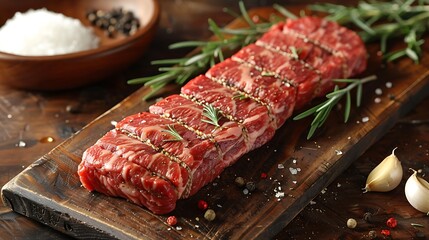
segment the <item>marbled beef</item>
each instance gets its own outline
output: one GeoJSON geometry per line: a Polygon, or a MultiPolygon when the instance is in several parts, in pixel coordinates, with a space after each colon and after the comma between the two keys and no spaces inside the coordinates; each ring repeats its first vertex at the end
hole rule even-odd
{"type": "Polygon", "coordinates": [[[84,152],[78,171],[83,186],[91,191],[96,191],[112,196],[123,197],[158,214],[168,213],[174,209],[178,199],[189,197],[215,178],[227,167],[234,163],[244,154],[266,143],[273,137],[275,130],[282,126],[294,110],[308,104],[313,98],[324,95],[334,87],[333,78],[346,78],[364,71],[366,67],[366,51],[363,43],[356,33],[327,20],[313,17],[304,17],[275,25],[255,43],[245,47],[228,59],[214,66],[204,75],[198,76],[182,87],[180,95],[173,95],[165,98],[150,107],[148,111],[129,116],[118,122],[115,129],[110,131],[84,152]],[[208,107],[215,109],[219,124],[209,123],[206,113],[208,107]]]}

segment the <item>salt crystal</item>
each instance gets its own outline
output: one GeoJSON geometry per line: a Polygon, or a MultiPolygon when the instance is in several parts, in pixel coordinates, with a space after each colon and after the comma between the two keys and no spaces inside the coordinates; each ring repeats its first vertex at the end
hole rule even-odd
{"type": "Polygon", "coordinates": [[[375,88],[375,93],[378,95],[382,95],[382,89],[381,88],[377,88],[376,90],[375,88]]]}
{"type": "Polygon", "coordinates": [[[117,123],[118,122],[113,120],[109,123],[111,123],[111,125],[116,126],[117,123]]]}
{"type": "Polygon", "coordinates": [[[250,191],[246,188],[244,189],[243,190],[243,194],[247,195],[249,192],[250,191]]]}
{"type": "Polygon", "coordinates": [[[24,13],[18,12],[0,28],[0,51],[6,52],[19,55],[32,56],[46,56],[63,54],[92,49],[98,47],[99,43],[99,38],[93,33],[92,29],[84,26],[78,19],[74,19],[61,14],[52,12],[45,9],[41,9],[35,10],[31,9],[24,13]]]}
{"type": "Polygon", "coordinates": [[[275,195],[276,198],[283,198],[285,195],[285,193],[283,192],[277,192],[275,195]]]}
{"type": "Polygon", "coordinates": [[[181,226],[177,226],[176,229],[177,230],[179,231],[183,229],[182,228],[181,226]]]}
{"type": "Polygon", "coordinates": [[[11,113],[10,115],[9,113],[7,116],[8,119],[11,119],[12,117],[11,113]]]}
{"type": "Polygon", "coordinates": [[[298,171],[297,169],[293,168],[289,168],[289,172],[290,171],[292,175],[296,175],[298,171]]]}
{"type": "Polygon", "coordinates": [[[362,120],[363,123],[365,123],[369,121],[369,117],[363,117],[362,120]]]}
{"type": "Polygon", "coordinates": [[[293,163],[296,164],[297,162],[297,160],[295,159],[293,159],[293,163]]]}
{"type": "Polygon", "coordinates": [[[310,201],[310,205],[315,205],[317,203],[314,201],[310,201]]]}
{"type": "Polygon", "coordinates": [[[393,86],[392,82],[386,82],[386,84],[385,84],[387,88],[391,88],[393,86]]]}
{"type": "Polygon", "coordinates": [[[282,164],[278,164],[278,169],[284,169],[284,165],[282,164]]]}
{"type": "Polygon", "coordinates": [[[341,150],[335,150],[336,155],[342,155],[343,154],[341,150]]]}
{"type": "Polygon", "coordinates": [[[25,142],[21,140],[19,141],[17,146],[21,148],[27,147],[26,146],[26,142],[25,142]]]}
{"type": "Polygon", "coordinates": [[[378,97],[374,99],[375,104],[376,103],[380,103],[381,102],[381,98],[378,98],[378,97]]]}
{"type": "Polygon", "coordinates": [[[341,187],[341,184],[339,183],[337,183],[337,187],[341,187]]]}

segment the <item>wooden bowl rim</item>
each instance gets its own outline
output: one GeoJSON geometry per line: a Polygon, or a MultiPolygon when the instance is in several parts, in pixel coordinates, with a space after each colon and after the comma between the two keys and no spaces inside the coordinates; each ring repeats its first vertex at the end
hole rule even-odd
{"type": "Polygon", "coordinates": [[[9,61],[44,61],[67,60],[95,56],[111,51],[114,51],[137,41],[138,41],[148,33],[152,28],[156,26],[160,13],[159,4],[157,0],[149,0],[153,3],[153,8],[152,15],[148,22],[142,27],[140,27],[136,33],[130,36],[128,36],[114,43],[97,47],[97,48],[86,50],[70,53],[53,55],[47,56],[29,56],[13,54],[0,51],[0,60],[9,61]]]}

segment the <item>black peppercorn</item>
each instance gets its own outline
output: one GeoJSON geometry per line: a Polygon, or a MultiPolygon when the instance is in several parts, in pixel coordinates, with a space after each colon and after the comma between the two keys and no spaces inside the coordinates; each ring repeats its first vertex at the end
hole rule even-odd
{"type": "Polygon", "coordinates": [[[87,18],[92,24],[105,31],[105,34],[109,37],[114,37],[117,35],[114,33],[118,32],[126,36],[134,34],[140,26],[139,20],[135,17],[134,13],[130,11],[126,11],[120,8],[119,8],[106,12],[102,10],[95,10],[91,11],[87,14],[87,18]]]}
{"type": "Polygon", "coordinates": [[[250,190],[249,191],[249,192],[253,192],[256,188],[256,184],[253,182],[247,182],[246,185],[246,189],[250,190]]]}
{"type": "Polygon", "coordinates": [[[366,222],[371,223],[372,219],[372,214],[370,212],[366,212],[363,217],[366,222]]]}

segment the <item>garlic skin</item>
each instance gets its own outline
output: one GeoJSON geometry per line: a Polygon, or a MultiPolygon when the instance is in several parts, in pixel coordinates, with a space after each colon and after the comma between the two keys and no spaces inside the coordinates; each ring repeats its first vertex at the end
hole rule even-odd
{"type": "Polygon", "coordinates": [[[417,171],[410,169],[415,172],[409,177],[405,185],[405,195],[409,203],[416,209],[421,212],[425,213],[429,215],[429,183],[424,179],[417,176],[417,171]]]}
{"type": "Polygon", "coordinates": [[[379,192],[387,192],[392,190],[397,187],[400,183],[403,175],[403,171],[401,163],[394,153],[397,148],[392,150],[392,154],[388,156],[377,166],[372,170],[368,176],[364,190],[364,193],[372,191],[379,192]]]}

